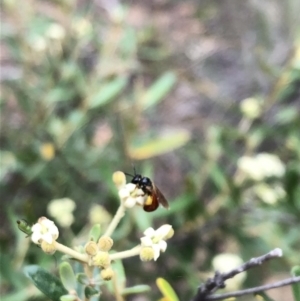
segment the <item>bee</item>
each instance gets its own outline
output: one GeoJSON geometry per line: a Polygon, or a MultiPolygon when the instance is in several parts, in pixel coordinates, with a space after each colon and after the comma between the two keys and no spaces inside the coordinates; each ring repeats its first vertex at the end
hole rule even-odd
{"type": "Polygon", "coordinates": [[[169,207],[168,203],[166,199],[162,193],[150,179],[150,178],[142,176],[142,175],[136,173],[135,168],[134,170],[134,176],[126,173],[128,175],[132,177],[131,183],[135,184],[137,188],[141,189],[144,193],[144,194],[148,196],[143,206],[144,211],[149,212],[155,211],[158,207],[160,203],[164,208],[168,209],[169,207]]]}

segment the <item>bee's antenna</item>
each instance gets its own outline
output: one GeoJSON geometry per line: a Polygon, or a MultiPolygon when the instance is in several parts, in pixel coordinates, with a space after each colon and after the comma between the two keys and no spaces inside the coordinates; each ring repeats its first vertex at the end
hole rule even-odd
{"type": "Polygon", "coordinates": [[[134,165],[132,164],[133,165],[134,175],[138,174],[136,173],[136,169],[134,165]]]}
{"type": "Polygon", "coordinates": [[[134,171],[134,175],[124,172],[124,174],[129,176],[133,177],[133,178],[137,175],[135,166],[134,166],[132,162],[132,166],[134,171]]]}
{"type": "Polygon", "coordinates": [[[124,174],[129,176],[133,177],[135,176],[128,173],[124,172],[124,174]]]}

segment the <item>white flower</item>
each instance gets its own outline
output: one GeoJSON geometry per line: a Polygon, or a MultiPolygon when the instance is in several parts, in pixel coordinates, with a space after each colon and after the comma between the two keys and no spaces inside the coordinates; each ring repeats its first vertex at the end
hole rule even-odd
{"type": "Polygon", "coordinates": [[[254,119],[260,116],[262,111],[262,108],[261,103],[258,99],[254,98],[246,98],[248,99],[244,99],[240,104],[240,108],[243,114],[249,118],[252,119],[254,119]]]}
{"type": "Polygon", "coordinates": [[[167,248],[167,244],[165,240],[169,239],[173,235],[174,231],[171,225],[166,225],[162,226],[156,230],[150,227],[144,233],[145,236],[141,238],[141,244],[142,248],[145,247],[150,247],[153,249],[154,253],[154,260],[156,261],[160,254],[160,252],[165,252],[166,248],[167,248]]]}
{"type": "Polygon", "coordinates": [[[118,193],[120,198],[123,203],[125,207],[130,208],[134,207],[136,204],[143,205],[147,196],[145,194],[141,189],[137,189],[135,184],[131,183],[128,183],[121,188],[118,193]]]}
{"type": "Polygon", "coordinates": [[[89,220],[91,224],[97,224],[99,223],[103,225],[104,224],[106,224],[110,222],[112,218],[110,214],[103,206],[96,204],[95,204],[90,208],[89,213],[89,220]]]}
{"type": "Polygon", "coordinates": [[[32,231],[31,239],[35,244],[39,244],[43,241],[48,242],[46,243],[51,244],[58,238],[59,234],[58,228],[56,226],[53,221],[50,220],[45,217],[41,217],[36,224],[33,225],[31,229],[32,231]]]}
{"type": "Polygon", "coordinates": [[[47,47],[47,41],[44,37],[40,36],[36,36],[30,40],[29,44],[32,49],[37,52],[43,52],[47,47]]]}
{"type": "Polygon", "coordinates": [[[271,205],[276,203],[281,199],[283,199],[286,195],[286,193],[282,186],[280,184],[274,185],[271,186],[265,183],[261,183],[259,184],[254,186],[254,190],[257,196],[263,201],[268,204],[272,204],[271,205]]]}
{"type": "Polygon", "coordinates": [[[62,40],[65,37],[66,33],[65,29],[60,24],[56,23],[52,23],[48,28],[46,32],[46,36],[52,39],[62,40]]]}
{"type": "MultiPolygon", "coordinates": [[[[228,253],[224,253],[218,255],[213,258],[212,264],[214,269],[222,273],[228,272],[233,269],[238,267],[243,264],[243,260],[237,255],[228,253]]],[[[239,289],[239,288],[244,281],[246,277],[246,272],[242,272],[233,277],[233,278],[226,280],[226,290],[235,290],[239,289]]]]}
{"type": "Polygon", "coordinates": [[[81,18],[79,19],[75,19],[72,24],[71,23],[72,28],[78,36],[79,38],[87,35],[91,33],[93,29],[92,25],[88,19],[81,18]]]}
{"type": "Polygon", "coordinates": [[[76,207],[76,205],[74,201],[68,198],[63,198],[61,199],[56,199],[51,201],[48,206],[48,212],[51,216],[55,218],[58,223],[63,227],[69,227],[74,221],[74,219],[73,212],[76,207]]]}
{"type": "Polygon", "coordinates": [[[238,167],[245,175],[254,180],[259,181],[263,180],[264,178],[273,177],[282,177],[285,172],[285,167],[281,160],[275,155],[267,153],[262,153],[253,157],[245,156],[240,158],[237,163],[238,167]]]}

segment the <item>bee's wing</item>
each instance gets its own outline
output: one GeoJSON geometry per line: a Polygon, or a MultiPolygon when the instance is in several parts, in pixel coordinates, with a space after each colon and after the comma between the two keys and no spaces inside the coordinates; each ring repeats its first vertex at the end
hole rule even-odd
{"type": "Polygon", "coordinates": [[[168,209],[169,207],[168,201],[166,199],[160,190],[153,184],[153,188],[158,202],[159,203],[165,208],[168,209]]]}

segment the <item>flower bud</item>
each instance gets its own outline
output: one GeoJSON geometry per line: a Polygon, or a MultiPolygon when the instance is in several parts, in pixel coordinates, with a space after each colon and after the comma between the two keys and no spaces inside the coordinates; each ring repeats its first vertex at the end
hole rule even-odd
{"type": "Polygon", "coordinates": [[[113,177],[112,176],[113,181],[117,188],[119,188],[125,185],[126,185],[126,177],[124,173],[120,171],[116,171],[118,172],[114,172],[113,177]]]}
{"type": "Polygon", "coordinates": [[[51,255],[55,253],[56,251],[55,242],[54,242],[50,244],[45,241],[42,241],[40,247],[41,245],[41,249],[47,254],[51,255]]]}
{"type": "Polygon", "coordinates": [[[150,261],[154,259],[154,251],[152,247],[143,247],[140,252],[140,259],[143,261],[150,261]]]}
{"type": "Polygon", "coordinates": [[[174,229],[172,228],[171,228],[168,233],[165,237],[164,239],[167,240],[173,237],[174,233],[174,229]]]}
{"type": "Polygon", "coordinates": [[[102,279],[106,281],[111,280],[114,275],[114,272],[110,267],[102,270],[101,271],[100,276],[101,274],[102,279]]]}
{"type": "Polygon", "coordinates": [[[108,251],[112,248],[113,244],[113,240],[109,237],[107,236],[103,236],[99,239],[98,244],[98,246],[101,251],[108,251]]]}
{"type": "Polygon", "coordinates": [[[91,256],[92,256],[96,255],[98,251],[98,247],[96,243],[97,242],[91,241],[90,241],[85,245],[85,249],[84,247],[86,253],[91,256]]]}
{"type": "Polygon", "coordinates": [[[93,261],[94,265],[98,266],[105,269],[106,268],[109,266],[111,261],[108,252],[99,251],[93,258],[93,261]]]}

